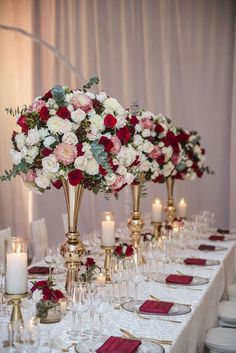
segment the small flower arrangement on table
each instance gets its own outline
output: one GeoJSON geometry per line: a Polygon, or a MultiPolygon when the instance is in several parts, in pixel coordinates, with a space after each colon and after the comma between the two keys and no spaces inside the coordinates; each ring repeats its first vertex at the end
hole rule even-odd
{"type": "Polygon", "coordinates": [[[130,257],[134,254],[134,250],[132,244],[122,243],[115,247],[113,255],[114,255],[118,258],[121,258],[130,257]]]}
{"type": "Polygon", "coordinates": [[[35,282],[31,282],[34,284],[31,289],[33,301],[36,303],[37,315],[40,319],[40,322],[56,322],[60,321],[61,312],[60,309],[60,300],[65,299],[64,294],[59,289],[55,289],[55,284],[51,275],[47,280],[43,280],[35,282]],[[47,320],[48,315],[50,310],[58,307],[58,312],[56,317],[47,320]]]}
{"type": "Polygon", "coordinates": [[[89,256],[86,260],[85,264],[83,264],[85,269],[85,272],[81,273],[80,276],[80,280],[84,282],[88,282],[93,280],[97,278],[98,274],[101,273],[101,269],[96,263],[94,259],[90,257],[89,256]]]}

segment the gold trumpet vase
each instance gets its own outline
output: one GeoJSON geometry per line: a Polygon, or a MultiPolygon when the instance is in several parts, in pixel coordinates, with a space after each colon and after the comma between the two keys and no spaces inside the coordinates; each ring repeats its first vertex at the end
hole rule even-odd
{"type": "Polygon", "coordinates": [[[174,182],[174,178],[172,177],[168,177],[166,181],[167,189],[167,194],[168,198],[167,205],[165,208],[166,216],[166,221],[168,225],[172,225],[173,222],[176,216],[176,208],[174,204],[173,195],[174,182]]]}
{"type": "Polygon", "coordinates": [[[133,211],[128,221],[128,227],[131,233],[132,241],[133,245],[135,249],[139,249],[140,245],[141,231],[144,225],[144,222],[141,216],[140,207],[140,201],[142,190],[143,184],[145,180],[145,175],[144,173],[140,173],[139,180],[140,181],[136,184],[131,185],[133,211]]]}
{"type": "Polygon", "coordinates": [[[82,242],[80,239],[80,234],[77,228],[78,217],[82,199],[84,189],[82,185],[72,186],[68,181],[63,179],[62,182],[65,197],[66,201],[68,221],[68,231],[66,234],[66,240],[61,248],[61,253],[65,260],[65,265],[67,269],[67,274],[65,287],[67,291],[70,287],[72,281],[78,281],[80,264],[80,258],[84,251],[84,247],[82,242]]]}

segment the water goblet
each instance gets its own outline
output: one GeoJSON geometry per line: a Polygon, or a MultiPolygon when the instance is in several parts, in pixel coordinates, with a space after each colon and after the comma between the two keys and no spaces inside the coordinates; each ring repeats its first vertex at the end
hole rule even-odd
{"type": "Polygon", "coordinates": [[[52,272],[52,265],[56,263],[57,255],[57,248],[55,247],[51,247],[53,248],[48,248],[46,252],[46,254],[44,258],[45,262],[49,265],[49,276],[51,276],[52,272]]]}

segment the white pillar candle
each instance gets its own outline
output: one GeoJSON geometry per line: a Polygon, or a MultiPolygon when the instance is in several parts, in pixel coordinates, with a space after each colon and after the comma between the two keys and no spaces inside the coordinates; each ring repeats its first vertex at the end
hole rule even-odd
{"type": "Polygon", "coordinates": [[[25,252],[20,252],[20,249],[17,249],[16,252],[8,253],[6,255],[6,293],[11,294],[23,294],[27,292],[27,253],[25,252]]]}
{"type": "Polygon", "coordinates": [[[152,205],[152,221],[155,222],[161,222],[162,214],[162,207],[163,207],[159,199],[155,199],[154,203],[152,205]]]}
{"type": "Polygon", "coordinates": [[[113,220],[112,219],[111,215],[107,214],[105,216],[105,220],[102,221],[102,227],[101,242],[102,246],[114,246],[115,244],[115,221],[113,220]]]}
{"type": "Polygon", "coordinates": [[[179,217],[184,218],[186,218],[187,212],[187,204],[185,200],[183,199],[185,198],[181,198],[180,202],[178,204],[178,209],[179,217]]]}

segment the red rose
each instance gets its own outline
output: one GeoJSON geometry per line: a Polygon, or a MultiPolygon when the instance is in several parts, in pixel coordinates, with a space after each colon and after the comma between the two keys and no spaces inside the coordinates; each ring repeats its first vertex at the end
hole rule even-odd
{"type": "Polygon", "coordinates": [[[118,169],[118,165],[114,165],[112,159],[113,158],[109,158],[109,164],[111,167],[113,172],[114,172],[118,169]]]}
{"type": "Polygon", "coordinates": [[[128,143],[130,139],[131,134],[127,126],[125,126],[121,128],[117,131],[116,136],[117,134],[117,136],[120,140],[123,145],[128,143]]]}
{"type": "Polygon", "coordinates": [[[164,131],[164,130],[163,126],[157,123],[155,125],[155,131],[156,133],[160,133],[164,131]]]}
{"type": "Polygon", "coordinates": [[[44,288],[42,287],[47,287],[48,284],[47,281],[37,281],[39,282],[35,282],[31,289],[32,294],[36,289],[44,288]]]}
{"type": "Polygon", "coordinates": [[[44,97],[43,95],[42,100],[46,101],[50,98],[52,98],[52,94],[50,89],[45,95],[44,93],[44,97]]]}
{"type": "Polygon", "coordinates": [[[18,119],[17,124],[22,128],[22,132],[26,133],[27,135],[29,128],[29,127],[26,120],[26,116],[23,115],[18,119]]]}
{"type": "Polygon", "coordinates": [[[132,164],[131,167],[134,166],[138,166],[140,163],[139,157],[137,156],[135,160],[132,164]]]}
{"type": "Polygon", "coordinates": [[[46,288],[43,288],[42,292],[43,294],[43,298],[41,299],[46,300],[52,300],[53,298],[53,290],[47,287],[45,287],[46,288]]]}
{"type": "Polygon", "coordinates": [[[156,159],[159,164],[162,165],[163,165],[165,161],[165,157],[163,154],[161,155],[156,159]]]}
{"type": "Polygon", "coordinates": [[[118,245],[120,246],[118,246],[115,248],[115,252],[118,256],[122,256],[122,246],[118,245]]]}
{"type": "Polygon", "coordinates": [[[59,300],[64,298],[64,294],[59,290],[55,290],[53,291],[54,299],[58,301],[59,300]]]}
{"type": "Polygon", "coordinates": [[[127,183],[124,184],[120,187],[115,189],[114,191],[117,193],[121,191],[123,188],[127,186],[127,183]]]}
{"type": "Polygon", "coordinates": [[[130,121],[131,124],[135,126],[137,124],[138,124],[139,121],[137,117],[135,116],[131,116],[130,121]]]}
{"type": "Polygon", "coordinates": [[[132,245],[128,245],[128,247],[127,247],[125,255],[128,256],[132,256],[133,254],[133,249],[132,245]]]}
{"type": "Polygon", "coordinates": [[[199,178],[202,177],[203,173],[203,171],[199,169],[197,172],[197,175],[199,178]]]}
{"type": "Polygon", "coordinates": [[[46,121],[45,122],[49,119],[50,116],[48,108],[45,106],[43,106],[40,111],[39,113],[40,117],[41,122],[42,121],[46,121]]]}
{"type": "Polygon", "coordinates": [[[84,154],[83,150],[82,152],[83,145],[79,143],[76,145],[77,151],[77,156],[83,156],[84,154]]]}
{"type": "Polygon", "coordinates": [[[81,181],[83,177],[83,174],[81,170],[76,169],[68,173],[68,175],[69,183],[74,186],[77,186],[81,181]]]}
{"type": "Polygon", "coordinates": [[[112,128],[116,125],[117,121],[117,119],[111,114],[107,114],[104,119],[104,125],[108,128],[112,128]]]}
{"type": "Polygon", "coordinates": [[[52,154],[53,150],[48,148],[43,148],[42,152],[43,156],[50,156],[48,155],[52,154]]]}
{"type": "Polygon", "coordinates": [[[57,189],[60,189],[62,186],[62,182],[59,178],[58,180],[52,182],[53,186],[57,189]]]}
{"type": "Polygon", "coordinates": [[[205,154],[205,149],[203,148],[201,148],[201,151],[204,156],[205,154]]]}
{"type": "Polygon", "coordinates": [[[99,141],[99,143],[103,145],[105,149],[105,151],[109,153],[113,147],[114,146],[111,140],[106,137],[107,136],[102,136],[99,141]]]}
{"type": "Polygon", "coordinates": [[[174,153],[177,154],[180,152],[179,144],[174,145],[172,146],[173,150],[174,153]]]}
{"type": "Polygon", "coordinates": [[[59,107],[59,109],[57,111],[57,115],[63,119],[69,119],[71,118],[71,114],[69,110],[68,111],[67,107],[59,107]]]}
{"type": "Polygon", "coordinates": [[[86,261],[85,265],[87,268],[92,266],[96,265],[96,263],[93,258],[88,257],[86,261]]]}
{"type": "Polygon", "coordinates": [[[189,138],[190,135],[184,131],[181,131],[179,135],[178,134],[179,142],[187,142],[189,138]]]}
{"type": "Polygon", "coordinates": [[[93,104],[93,107],[97,114],[100,115],[103,111],[103,105],[99,100],[95,99],[92,100],[93,104]]]}
{"type": "Polygon", "coordinates": [[[199,167],[198,167],[197,163],[193,163],[192,165],[192,169],[195,171],[197,171],[199,167]]]}
{"type": "Polygon", "coordinates": [[[100,165],[99,166],[99,173],[103,176],[107,175],[108,172],[100,165]]]}
{"type": "Polygon", "coordinates": [[[160,175],[154,179],[153,182],[158,183],[164,183],[165,181],[165,177],[162,175],[160,175]]]}

